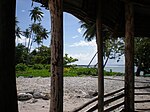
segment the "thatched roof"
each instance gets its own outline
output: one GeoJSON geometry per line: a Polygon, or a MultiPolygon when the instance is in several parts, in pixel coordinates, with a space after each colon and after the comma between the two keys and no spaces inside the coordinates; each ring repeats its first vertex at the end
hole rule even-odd
{"type": "MultiPolygon", "coordinates": [[[[103,0],[102,8],[103,12],[102,21],[103,19],[103,24],[113,30],[114,29],[118,32],[118,36],[122,36],[124,35],[124,31],[125,25],[124,27],[125,21],[125,16],[124,9],[125,11],[124,5],[124,1],[126,0],[103,0]]],[[[64,4],[64,11],[74,15],[75,16],[80,19],[87,22],[95,22],[97,9],[97,5],[96,1],[98,0],[63,0],[64,4]]],[[[132,0],[132,2],[134,6],[134,19],[135,27],[134,25],[135,32],[135,36],[139,36],[143,37],[145,36],[149,37],[150,35],[150,0],[132,0]]],[[[47,5],[48,0],[33,0],[40,3],[45,7],[48,7],[48,3],[47,5]]]]}

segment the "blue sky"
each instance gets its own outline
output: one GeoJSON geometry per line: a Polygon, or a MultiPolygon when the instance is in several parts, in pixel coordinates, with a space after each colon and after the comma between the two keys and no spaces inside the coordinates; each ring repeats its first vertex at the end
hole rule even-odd
{"type": "MultiPolygon", "coordinates": [[[[97,51],[96,44],[95,40],[88,42],[84,40],[83,33],[84,31],[80,27],[81,24],[79,22],[80,20],[70,14],[66,13],[64,13],[64,54],[66,53],[73,57],[78,59],[79,61],[75,63],[78,64],[87,65],[90,61],[96,52],[97,51]]],[[[32,10],[31,4],[31,0],[17,0],[16,15],[18,19],[19,23],[20,24],[18,24],[22,31],[29,27],[29,24],[31,24],[31,21],[29,15],[31,8],[32,10]]],[[[50,15],[49,11],[44,8],[42,8],[43,14],[44,12],[44,17],[42,20],[42,24],[46,29],[50,31],[51,28],[49,27],[51,26],[50,21],[50,15]]],[[[111,60],[108,62],[108,66],[114,64],[112,65],[124,64],[124,59],[123,59],[118,63],[117,64],[116,60],[111,60]]],[[[50,38],[45,41],[44,40],[44,45],[50,46],[50,38]]],[[[95,58],[92,64],[94,64],[93,65],[97,63],[97,59],[95,58]]],[[[19,42],[22,43],[24,42],[24,38],[20,39],[22,40],[19,39],[19,42]]],[[[40,4],[34,3],[34,6],[40,6],[40,4]]],[[[33,48],[35,48],[36,44],[35,45],[34,43],[33,48]]]]}

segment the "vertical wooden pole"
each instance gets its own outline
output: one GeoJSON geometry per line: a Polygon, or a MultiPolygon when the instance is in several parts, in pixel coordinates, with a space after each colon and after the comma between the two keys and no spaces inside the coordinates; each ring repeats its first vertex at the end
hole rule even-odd
{"type": "Polygon", "coordinates": [[[16,85],[15,66],[15,12],[16,0],[1,0],[0,3],[0,112],[18,112],[17,96],[16,85]]]}
{"type": "Polygon", "coordinates": [[[49,0],[49,7],[51,15],[51,76],[51,97],[50,108],[50,112],[63,112],[63,0],[49,0]]]}
{"type": "Polygon", "coordinates": [[[125,27],[125,112],[134,112],[134,20],[133,7],[131,1],[132,0],[126,0],[125,5],[125,22],[126,20],[125,27]]]}
{"type": "Polygon", "coordinates": [[[98,6],[97,4],[97,8],[98,12],[97,10],[96,26],[96,34],[97,32],[96,38],[98,53],[98,112],[103,112],[104,108],[104,78],[103,63],[103,44],[102,29],[102,0],[97,0],[98,6]]]}

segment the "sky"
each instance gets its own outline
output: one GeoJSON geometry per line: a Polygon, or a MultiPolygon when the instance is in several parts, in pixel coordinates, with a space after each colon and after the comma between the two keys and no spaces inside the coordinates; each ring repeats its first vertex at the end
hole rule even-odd
{"type": "MultiPolygon", "coordinates": [[[[66,53],[70,56],[74,58],[76,58],[79,60],[74,64],[83,65],[88,65],[92,58],[95,54],[97,51],[96,43],[95,40],[90,41],[92,42],[88,42],[84,39],[83,35],[84,31],[85,30],[80,28],[81,24],[79,19],[72,15],[64,12],[63,17],[64,37],[64,54],[66,54],[66,53]]],[[[16,16],[19,22],[18,26],[20,27],[22,31],[29,27],[30,24],[32,23],[29,15],[31,8],[32,10],[34,6],[40,6],[40,4],[36,3],[35,2],[32,8],[31,5],[32,4],[31,0],[17,0],[16,9],[16,16]]],[[[44,13],[42,21],[42,24],[49,32],[51,28],[50,12],[44,8],[41,8],[43,13],[44,13]]],[[[109,60],[107,64],[107,66],[116,65],[123,65],[124,63],[124,56],[119,62],[118,64],[116,60],[109,60]]],[[[48,39],[44,41],[44,45],[49,46],[50,44],[50,35],[48,39]]],[[[17,42],[22,43],[26,42],[25,41],[25,37],[24,39],[23,35],[21,39],[17,39],[17,42]]],[[[97,62],[97,57],[96,57],[91,64],[91,65],[95,65],[97,62]]],[[[34,49],[37,45],[35,44],[34,43],[32,49],[34,49]]]]}

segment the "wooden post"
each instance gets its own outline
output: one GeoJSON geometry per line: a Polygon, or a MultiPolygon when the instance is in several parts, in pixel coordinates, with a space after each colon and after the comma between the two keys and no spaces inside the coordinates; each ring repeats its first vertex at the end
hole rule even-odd
{"type": "Polygon", "coordinates": [[[15,12],[16,0],[0,0],[0,112],[18,112],[17,93],[16,88],[16,84],[15,67],[15,12]]]}
{"type": "Polygon", "coordinates": [[[133,18],[134,20],[133,7],[131,1],[132,0],[126,0],[125,5],[125,22],[126,20],[125,27],[125,112],[134,112],[134,22],[133,18]]]}
{"type": "Polygon", "coordinates": [[[49,0],[49,7],[51,15],[51,76],[51,97],[50,108],[50,112],[63,112],[63,6],[63,0],[49,0]]]}
{"type": "Polygon", "coordinates": [[[103,112],[104,108],[104,78],[103,63],[103,44],[102,29],[102,0],[97,0],[98,6],[97,4],[97,8],[98,12],[97,10],[96,26],[96,34],[97,32],[96,38],[98,53],[98,112],[103,112]]]}

